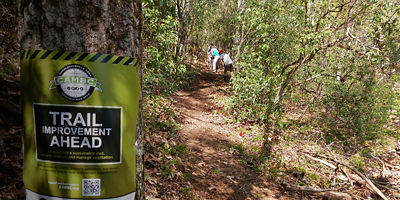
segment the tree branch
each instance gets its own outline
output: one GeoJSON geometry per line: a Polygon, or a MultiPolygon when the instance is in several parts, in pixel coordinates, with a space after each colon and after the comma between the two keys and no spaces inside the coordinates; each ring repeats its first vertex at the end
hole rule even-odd
{"type": "Polygon", "coordinates": [[[337,6],[333,9],[327,10],[318,20],[316,25],[315,32],[318,32],[319,30],[321,20],[327,17],[328,14],[333,13],[338,13],[342,12],[342,11],[344,7],[345,6],[352,2],[353,1],[350,1],[346,2],[338,6],[337,6]]]}

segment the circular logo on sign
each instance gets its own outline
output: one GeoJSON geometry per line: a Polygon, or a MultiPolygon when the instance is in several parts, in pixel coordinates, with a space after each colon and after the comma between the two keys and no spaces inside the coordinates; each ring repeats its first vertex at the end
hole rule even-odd
{"type": "Polygon", "coordinates": [[[92,73],[86,68],[81,65],[77,64],[72,64],[66,66],[60,70],[54,80],[56,86],[58,91],[62,96],[68,100],[76,102],[84,100],[88,98],[92,94],[95,89],[98,81],[94,78],[92,73]]]}

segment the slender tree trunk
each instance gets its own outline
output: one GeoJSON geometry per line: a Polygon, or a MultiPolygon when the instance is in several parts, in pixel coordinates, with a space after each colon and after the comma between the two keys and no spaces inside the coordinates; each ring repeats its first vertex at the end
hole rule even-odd
{"type": "Polygon", "coordinates": [[[183,0],[183,2],[179,0],[177,0],[176,5],[177,5],[178,21],[177,46],[176,44],[175,55],[175,61],[177,61],[179,57],[181,57],[183,62],[185,60],[186,48],[188,36],[189,23],[190,7],[190,0],[183,0]]]}
{"type": "Polygon", "coordinates": [[[181,48],[180,55],[182,58],[182,60],[185,60],[186,52],[186,47],[188,39],[189,31],[189,26],[190,8],[190,0],[184,0],[184,6],[182,16],[182,33],[180,41],[181,44],[181,48]]]}
{"type": "Polygon", "coordinates": [[[180,39],[182,34],[181,31],[181,27],[180,29],[181,23],[180,25],[182,15],[181,6],[181,0],[176,0],[176,10],[178,18],[177,26],[176,31],[177,31],[176,38],[175,52],[175,56],[174,61],[177,63],[180,52],[180,44],[181,46],[180,39]]]}
{"type": "MultiPolygon", "coordinates": [[[[140,62],[141,52],[140,44],[141,28],[141,18],[142,14],[141,5],[141,0],[123,1],[95,0],[91,1],[79,0],[70,1],[66,0],[53,1],[27,0],[20,0],[19,5],[19,10],[20,20],[18,37],[22,49],[66,50],[80,52],[95,52],[136,57],[140,62]]],[[[138,192],[138,199],[144,199],[143,145],[142,118],[142,93],[141,95],[138,115],[136,141],[137,163],[137,171],[136,176],[138,192]]],[[[140,79],[142,79],[141,68],[138,67],[140,79]]]]}
{"type": "MultiPolygon", "coordinates": [[[[236,55],[234,55],[234,63],[235,61],[236,63],[239,58],[241,51],[241,46],[243,42],[242,31],[244,27],[244,24],[240,24],[240,28],[238,27],[237,26],[236,31],[234,43],[236,47],[237,51],[236,50],[236,55]]],[[[245,0],[238,0],[237,3],[237,12],[239,15],[243,6],[243,1],[245,0]]],[[[240,66],[236,64],[236,71],[240,71],[240,66]]],[[[239,23],[241,23],[240,21],[239,23]]]]}

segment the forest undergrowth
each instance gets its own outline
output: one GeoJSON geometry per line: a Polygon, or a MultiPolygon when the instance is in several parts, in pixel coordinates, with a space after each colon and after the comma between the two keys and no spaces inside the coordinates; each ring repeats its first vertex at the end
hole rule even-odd
{"type": "MultiPolygon", "coordinates": [[[[244,166],[257,172],[267,180],[280,183],[279,190],[298,195],[302,199],[309,199],[325,197],[329,199],[341,198],[370,199],[380,198],[378,192],[382,191],[384,196],[390,199],[399,198],[400,165],[399,150],[397,144],[400,117],[396,108],[391,109],[390,122],[385,128],[387,133],[373,139],[362,138],[355,136],[344,139],[332,138],[320,124],[319,115],[315,114],[309,106],[300,103],[295,96],[284,101],[284,114],[270,126],[253,121],[239,120],[233,116],[232,99],[228,96],[232,91],[230,82],[212,86],[212,96],[213,112],[230,120],[224,120],[224,126],[230,126],[234,128],[227,134],[233,142],[229,144],[222,150],[238,155],[244,166]]],[[[182,112],[180,107],[175,107],[173,95],[153,94],[146,97],[145,109],[146,145],[146,183],[148,187],[148,195],[154,199],[183,199],[197,199],[191,184],[191,175],[185,167],[190,151],[182,138],[181,127],[185,120],[177,113],[182,112]]],[[[202,69],[194,67],[192,72],[193,78],[189,85],[195,84],[202,69]]],[[[191,163],[188,165],[196,165],[199,163],[191,163]]],[[[260,193],[259,198],[263,197],[260,193]]]]}

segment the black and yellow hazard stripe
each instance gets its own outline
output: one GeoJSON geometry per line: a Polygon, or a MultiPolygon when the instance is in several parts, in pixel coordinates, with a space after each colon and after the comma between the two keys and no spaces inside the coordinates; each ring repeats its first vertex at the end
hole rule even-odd
{"type": "Polygon", "coordinates": [[[136,66],[137,62],[137,59],[132,57],[126,56],[119,56],[108,54],[94,53],[76,52],[66,51],[44,50],[23,50],[20,55],[20,60],[29,59],[39,59],[62,60],[68,60],[80,62],[84,61],[91,62],[109,63],[112,64],[132,65],[136,66]]]}

